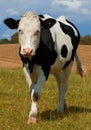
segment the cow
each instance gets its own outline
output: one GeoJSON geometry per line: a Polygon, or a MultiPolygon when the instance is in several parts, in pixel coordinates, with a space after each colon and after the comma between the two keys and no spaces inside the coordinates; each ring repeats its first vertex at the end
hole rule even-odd
{"type": "Polygon", "coordinates": [[[72,69],[72,65],[75,57],[77,64],[78,72],[82,77],[83,75],[83,70],[82,65],[78,56],[76,52],[79,42],[80,38],[80,34],[77,28],[64,16],[59,17],[58,19],[54,19],[54,18],[48,15],[39,15],[34,12],[30,11],[26,12],[25,12],[19,20],[16,20],[12,18],[8,18],[4,20],[4,23],[11,29],[18,29],[19,37],[19,52],[21,59],[23,63],[23,70],[29,87],[31,98],[31,110],[30,108],[28,123],[36,123],[37,121],[37,115],[38,111],[37,108],[38,102],[40,95],[40,93],[46,80],[48,79],[49,74],[53,74],[56,78],[59,92],[59,101],[57,111],[57,113],[62,113],[64,110],[65,103],[64,99],[68,84],[68,80],[72,69]]]}

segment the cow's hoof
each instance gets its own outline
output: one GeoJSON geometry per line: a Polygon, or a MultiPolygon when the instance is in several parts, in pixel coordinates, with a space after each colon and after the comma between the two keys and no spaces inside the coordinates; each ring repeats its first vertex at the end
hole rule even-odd
{"type": "Polygon", "coordinates": [[[59,106],[57,110],[57,114],[63,114],[67,109],[67,104],[65,102],[63,107],[61,107],[59,106]]]}
{"type": "Polygon", "coordinates": [[[31,114],[33,115],[30,115],[28,120],[27,123],[29,124],[33,124],[37,123],[37,119],[36,114],[31,114]]]}

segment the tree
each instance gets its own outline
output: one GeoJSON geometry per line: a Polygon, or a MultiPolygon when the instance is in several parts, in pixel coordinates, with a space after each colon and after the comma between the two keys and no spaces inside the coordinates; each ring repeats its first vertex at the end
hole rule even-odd
{"type": "Polygon", "coordinates": [[[0,42],[0,44],[6,44],[11,42],[7,39],[1,39],[0,42]]]}
{"type": "Polygon", "coordinates": [[[15,33],[15,34],[11,36],[11,43],[18,43],[18,33],[15,33]]]}
{"type": "Polygon", "coordinates": [[[87,36],[81,37],[80,42],[80,44],[89,45],[91,45],[91,36],[89,35],[85,35],[87,36]]]}

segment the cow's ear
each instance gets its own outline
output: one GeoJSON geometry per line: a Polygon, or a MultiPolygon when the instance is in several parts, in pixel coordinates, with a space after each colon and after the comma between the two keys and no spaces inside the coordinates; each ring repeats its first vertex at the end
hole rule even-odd
{"type": "Polygon", "coordinates": [[[17,29],[18,27],[19,21],[21,20],[17,20],[10,18],[8,18],[4,20],[4,22],[6,25],[7,26],[11,29],[17,29]]]}
{"type": "Polygon", "coordinates": [[[41,21],[41,24],[42,28],[47,29],[51,28],[56,22],[56,20],[51,18],[49,18],[43,21],[41,21]]]}

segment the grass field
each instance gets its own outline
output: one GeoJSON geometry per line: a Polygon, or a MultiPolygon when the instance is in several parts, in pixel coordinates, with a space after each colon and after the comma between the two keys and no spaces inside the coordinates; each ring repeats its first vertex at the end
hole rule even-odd
{"type": "Polygon", "coordinates": [[[78,74],[72,73],[69,80],[69,87],[67,91],[65,99],[66,99],[67,104],[67,108],[65,112],[62,116],[58,117],[56,117],[55,110],[57,106],[58,100],[58,93],[56,85],[56,82],[53,76],[50,76],[48,81],[46,83],[42,91],[40,100],[38,105],[39,113],[38,117],[39,121],[37,124],[29,125],[27,124],[28,114],[30,107],[31,102],[30,101],[29,91],[27,85],[25,78],[21,69],[0,69],[0,130],[91,130],[91,74],[88,74],[85,82],[83,82],[79,76],[78,74]]]}

